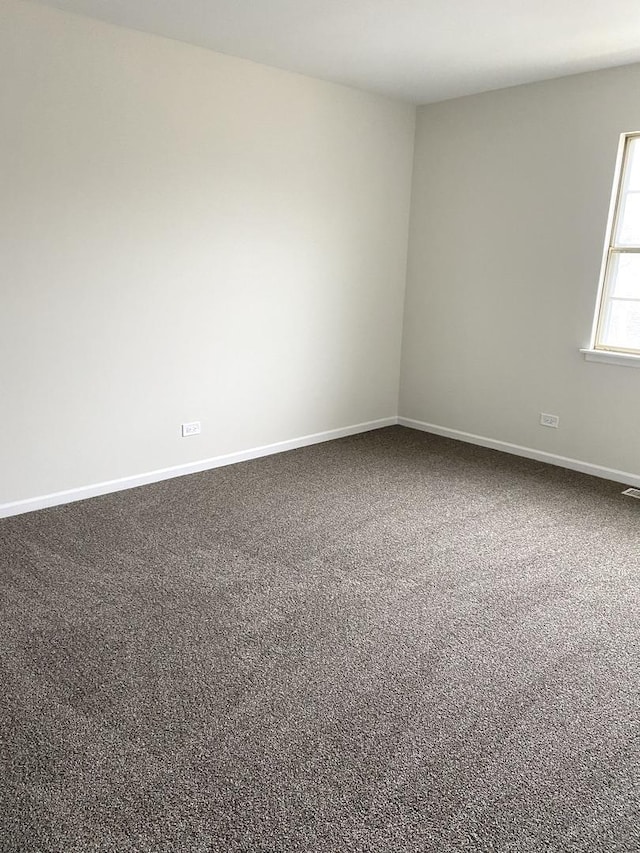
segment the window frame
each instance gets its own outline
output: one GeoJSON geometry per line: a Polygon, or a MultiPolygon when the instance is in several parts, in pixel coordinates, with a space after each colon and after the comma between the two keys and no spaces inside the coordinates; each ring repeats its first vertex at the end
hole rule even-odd
{"type": "Polygon", "coordinates": [[[617,356],[626,361],[640,359],[640,348],[634,349],[601,344],[600,340],[610,296],[612,277],[610,273],[615,255],[640,254],[640,244],[632,246],[620,246],[615,244],[615,238],[621,213],[620,206],[626,174],[629,164],[627,154],[632,140],[640,138],[640,131],[633,131],[620,134],[609,213],[607,223],[596,305],[590,344],[590,353],[601,354],[604,358],[608,355],[613,357],[617,356]]]}

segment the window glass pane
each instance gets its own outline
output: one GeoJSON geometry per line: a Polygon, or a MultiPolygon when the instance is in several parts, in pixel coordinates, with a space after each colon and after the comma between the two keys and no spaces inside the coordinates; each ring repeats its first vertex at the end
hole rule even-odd
{"type": "Polygon", "coordinates": [[[612,297],[640,299],[640,253],[613,253],[611,257],[609,274],[610,288],[609,292],[612,297]]]}
{"type": "Polygon", "coordinates": [[[640,138],[637,137],[630,140],[627,147],[627,166],[626,185],[625,189],[630,190],[640,190],[640,138]]]}
{"type": "Polygon", "coordinates": [[[604,292],[604,301],[600,304],[597,318],[595,346],[613,350],[634,352],[640,354],[640,134],[626,137],[622,173],[613,189],[613,199],[617,197],[613,234],[607,234],[608,261],[605,273],[604,292]]]}
{"type": "Polygon", "coordinates": [[[634,191],[623,194],[620,200],[620,208],[615,241],[615,245],[620,246],[640,246],[640,191],[634,191]]]}
{"type": "Polygon", "coordinates": [[[615,348],[640,350],[640,302],[631,302],[610,300],[606,307],[600,343],[601,345],[615,348]]]}

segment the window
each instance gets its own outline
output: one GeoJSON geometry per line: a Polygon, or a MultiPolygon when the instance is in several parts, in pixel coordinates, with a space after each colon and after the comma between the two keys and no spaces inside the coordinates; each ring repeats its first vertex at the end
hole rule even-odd
{"type": "Polygon", "coordinates": [[[621,140],[608,225],[597,309],[594,324],[592,344],[592,350],[636,356],[640,356],[640,132],[623,134],[621,140]]]}

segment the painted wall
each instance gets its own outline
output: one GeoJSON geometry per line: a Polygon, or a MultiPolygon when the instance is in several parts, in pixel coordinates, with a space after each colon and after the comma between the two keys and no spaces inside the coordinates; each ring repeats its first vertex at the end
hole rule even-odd
{"type": "Polygon", "coordinates": [[[400,404],[401,416],[640,475],[640,369],[585,362],[578,349],[589,344],[618,140],[621,132],[640,130],[640,65],[636,65],[473,96],[418,109],[400,404]],[[560,429],[553,430],[538,425],[540,411],[560,415],[560,429]]]}
{"type": "Polygon", "coordinates": [[[396,415],[415,113],[411,106],[17,0],[0,0],[0,224],[2,257],[0,329],[0,504],[396,415]],[[203,423],[200,437],[180,439],[179,424],[196,419],[203,423]]]}

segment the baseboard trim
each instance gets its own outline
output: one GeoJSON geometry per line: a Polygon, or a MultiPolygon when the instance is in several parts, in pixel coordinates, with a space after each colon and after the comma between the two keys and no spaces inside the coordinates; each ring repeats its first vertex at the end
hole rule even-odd
{"type": "Polygon", "coordinates": [[[298,437],[283,441],[140,474],[97,483],[13,502],[0,504],[0,519],[132,488],[176,477],[183,476],[341,438],[397,424],[410,428],[516,455],[632,486],[640,487],[640,475],[613,469],[507,442],[409,418],[392,416],[371,421],[298,437]]]}
{"type": "Polygon", "coordinates": [[[404,417],[398,417],[398,424],[418,430],[469,443],[565,468],[601,478],[634,486],[640,486],[640,475],[609,468],[578,460],[502,441],[404,417]]]}
{"type": "Polygon", "coordinates": [[[82,500],[89,498],[207,470],[345,437],[397,424],[397,417],[393,416],[312,434],[249,449],[135,475],[97,483],[13,502],[0,504],[0,519],[37,510],[82,500]]]}

